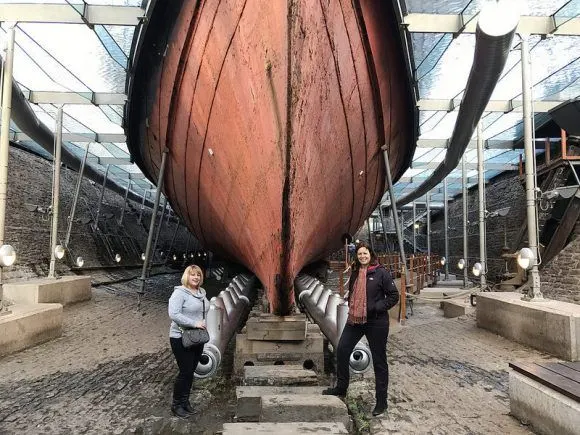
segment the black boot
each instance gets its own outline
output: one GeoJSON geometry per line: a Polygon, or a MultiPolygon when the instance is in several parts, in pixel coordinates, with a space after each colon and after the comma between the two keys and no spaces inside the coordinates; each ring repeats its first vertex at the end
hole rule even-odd
{"type": "Polygon", "coordinates": [[[184,408],[181,400],[175,399],[174,398],[172,404],[171,409],[172,413],[177,417],[185,419],[189,418],[190,415],[184,408]]]}
{"type": "Polygon", "coordinates": [[[182,403],[182,407],[185,411],[186,413],[190,415],[194,414],[194,410],[189,400],[189,398],[186,398],[182,403]]]}
{"type": "Polygon", "coordinates": [[[328,388],[322,391],[322,395],[329,395],[342,397],[346,396],[346,391],[338,388],[336,387],[332,387],[334,388],[328,388]]]}
{"type": "Polygon", "coordinates": [[[372,414],[374,416],[379,416],[383,414],[384,414],[387,409],[387,404],[386,400],[378,399],[375,408],[373,409],[372,414]]]}

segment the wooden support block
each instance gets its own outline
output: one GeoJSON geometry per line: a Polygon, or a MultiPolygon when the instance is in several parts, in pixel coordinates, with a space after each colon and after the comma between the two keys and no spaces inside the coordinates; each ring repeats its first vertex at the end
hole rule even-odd
{"type": "Polygon", "coordinates": [[[307,321],[304,315],[296,315],[280,317],[281,316],[266,315],[268,316],[262,316],[250,318],[247,322],[246,327],[247,338],[250,340],[271,341],[301,341],[306,339],[307,321]]]}

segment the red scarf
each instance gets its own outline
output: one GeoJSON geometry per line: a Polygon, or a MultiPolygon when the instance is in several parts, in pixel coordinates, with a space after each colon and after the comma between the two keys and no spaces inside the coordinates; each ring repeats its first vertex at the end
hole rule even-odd
{"type": "Polygon", "coordinates": [[[354,284],[352,292],[349,299],[349,312],[347,320],[349,324],[362,324],[366,323],[367,309],[366,279],[367,268],[361,268],[359,270],[358,275],[354,284]]]}

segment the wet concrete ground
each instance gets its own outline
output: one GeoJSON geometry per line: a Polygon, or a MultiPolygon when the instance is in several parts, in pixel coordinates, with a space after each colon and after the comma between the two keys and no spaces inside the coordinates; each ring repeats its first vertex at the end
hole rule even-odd
{"type": "MultiPolygon", "coordinates": [[[[140,312],[136,310],[137,279],[93,288],[93,300],[64,308],[64,334],[59,339],[0,359],[0,433],[52,434],[71,433],[216,433],[224,422],[231,422],[235,412],[234,384],[230,379],[232,351],[226,355],[221,378],[195,383],[192,400],[197,412],[190,422],[183,422],[171,416],[169,409],[173,381],[177,368],[168,345],[167,299],[180,278],[179,274],[157,276],[150,284],[140,312]]],[[[477,328],[473,317],[445,320],[436,305],[415,304],[415,313],[404,327],[392,328],[388,349],[390,367],[389,414],[381,418],[369,417],[374,401],[374,381],[371,376],[352,382],[347,400],[361,433],[476,434],[523,434],[531,432],[509,415],[508,382],[508,362],[515,360],[535,360],[552,358],[477,328]]],[[[100,281],[112,280],[111,276],[100,276],[100,281]]],[[[219,289],[223,284],[214,283],[213,287],[219,289]]]]}

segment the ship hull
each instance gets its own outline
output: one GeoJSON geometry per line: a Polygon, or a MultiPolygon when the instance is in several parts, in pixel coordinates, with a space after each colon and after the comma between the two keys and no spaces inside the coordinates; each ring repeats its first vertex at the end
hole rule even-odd
{"type": "Polygon", "coordinates": [[[165,11],[166,19],[150,28],[149,47],[154,46],[158,54],[141,57],[137,70],[148,67],[148,72],[134,78],[140,88],[130,96],[128,134],[131,151],[146,174],[156,181],[163,150],[168,149],[167,167],[163,188],[172,206],[205,247],[237,260],[254,272],[263,283],[272,313],[287,314],[294,304],[293,281],[302,267],[340,247],[344,233],[354,233],[377,205],[385,190],[385,175],[381,146],[387,144],[393,173],[397,178],[405,171],[412,153],[414,115],[400,47],[389,8],[371,0],[185,0],[173,11],[165,11]]]}

